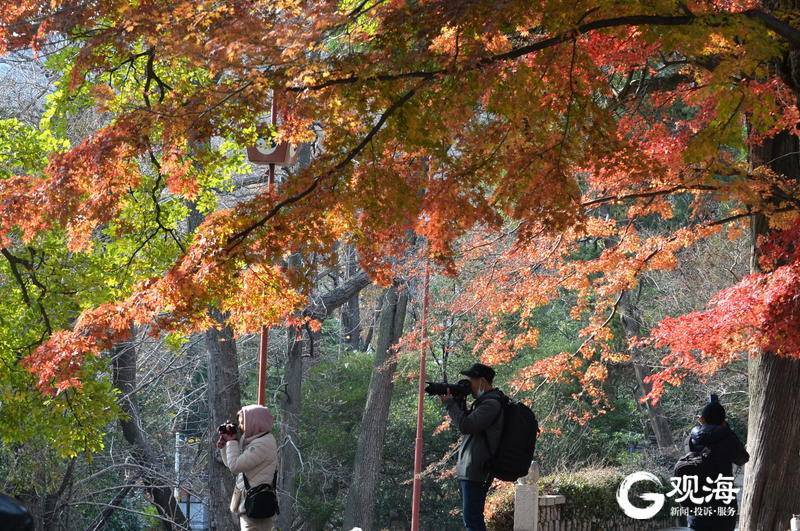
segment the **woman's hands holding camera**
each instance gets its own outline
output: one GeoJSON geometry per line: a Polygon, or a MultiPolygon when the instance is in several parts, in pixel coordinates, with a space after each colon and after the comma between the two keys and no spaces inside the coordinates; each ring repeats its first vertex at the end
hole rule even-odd
{"type": "Polygon", "coordinates": [[[228,441],[237,440],[237,431],[235,425],[229,422],[228,423],[223,424],[218,427],[219,437],[216,443],[217,448],[223,448],[228,441]]]}
{"type": "Polygon", "coordinates": [[[217,448],[223,448],[228,441],[232,441],[237,439],[235,435],[231,435],[223,433],[221,433],[218,439],[216,444],[217,448]]]}

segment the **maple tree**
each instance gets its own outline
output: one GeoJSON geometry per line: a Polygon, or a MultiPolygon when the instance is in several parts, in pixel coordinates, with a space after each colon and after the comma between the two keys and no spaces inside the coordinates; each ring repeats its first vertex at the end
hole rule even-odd
{"type": "MultiPolygon", "coordinates": [[[[185,243],[179,225],[188,214],[188,205],[176,197],[159,197],[162,177],[151,167],[144,169],[139,189],[128,189],[115,219],[89,234],[92,247],[83,252],[72,252],[68,244],[69,236],[62,226],[54,226],[40,231],[24,242],[17,231],[7,232],[0,265],[3,298],[2,319],[0,329],[0,395],[3,405],[0,421],[3,442],[12,443],[31,440],[37,435],[59,455],[73,457],[83,451],[96,452],[103,448],[103,435],[107,423],[120,415],[116,392],[107,376],[108,359],[90,358],[72,367],[74,382],[80,382],[80,388],[70,387],[68,381],[56,395],[37,393],[34,375],[23,361],[30,351],[52,334],[73,325],[81,311],[125,296],[139,279],[160,274],[176,257],[185,243]]],[[[22,175],[39,175],[47,166],[49,156],[61,154],[70,148],[68,123],[80,124],[79,114],[94,105],[81,92],[68,94],[57,90],[48,96],[41,122],[36,126],[14,119],[0,119],[0,178],[10,183],[22,175]]],[[[216,207],[214,191],[225,189],[232,174],[242,170],[243,155],[237,146],[235,155],[220,160],[219,165],[208,159],[207,172],[198,173],[199,191],[194,205],[201,211],[216,207]]],[[[69,67],[72,49],[67,48],[49,56],[44,63],[54,73],[69,67]]],[[[179,337],[167,337],[167,344],[178,346],[179,337]]],[[[231,146],[221,145],[221,151],[226,152],[231,146]]]]}
{"type": "MultiPolygon", "coordinates": [[[[0,244],[29,243],[48,231],[64,230],[72,252],[92,252],[95,231],[112,223],[123,234],[128,191],[148,189],[156,167],[155,193],[196,201],[212,168],[234,157],[211,141],[220,138],[242,147],[259,137],[301,144],[320,137],[324,149],[309,165],[276,188],[231,208],[211,213],[162,274],[139,275],[141,282],[87,308],[71,329],[55,331],[25,359],[44,392],[60,393],[83,384],[80,369],[94,356],[128,337],[133,325],[146,325],[153,334],[196,331],[213,325],[208,306],[225,311],[238,333],[285,320],[302,304],[311,271],[296,271],[279,265],[288,252],[317,256],[316,266],[331,260],[334,241],[357,246],[362,267],[383,284],[392,278],[394,258],[406,250],[408,229],[426,238],[431,255],[448,275],[459,272],[458,243],[476,225],[492,237],[511,220],[517,221],[499,276],[516,289],[483,297],[482,314],[490,323],[478,339],[494,363],[508,360],[517,349],[536,344],[536,330],[506,339],[490,324],[500,314],[537,308],[566,288],[579,294],[572,316],[590,315],[581,349],[537,364],[518,375],[522,387],[534,376],[578,378],[595,405],[601,405],[606,366],[622,356],[609,347],[609,322],[623,292],[634,288],[642,271],[674,267],[679,250],[758,214],[776,230],[766,236],[760,271],[716,297],[708,311],[665,321],[652,337],[656,345],[670,347],[663,371],[652,376],[652,399],[690,374],[708,374],[744,351],[797,358],[800,353],[791,332],[796,316],[796,179],[748,156],[754,145],[797,130],[796,90],[780,67],[800,40],[790,12],[756,1],[492,2],[269,2],[153,1],[45,2],[26,0],[0,8],[0,51],[24,48],[48,52],[58,34],[67,37],[72,54],[61,90],[64,98],[77,95],[110,115],[109,123],[76,146],[50,153],[47,165],[0,179],[0,244]],[[636,220],[676,218],[674,197],[690,197],[688,209],[663,234],[639,235],[636,220]],[[259,122],[278,93],[285,117],[277,129],[259,122]],[[587,238],[602,241],[605,248],[587,260],[570,260],[587,238]]],[[[476,288],[467,297],[486,295],[476,288]]]]}
{"type": "MultiPolygon", "coordinates": [[[[28,440],[37,435],[50,443],[58,452],[73,456],[78,448],[96,450],[100,448],[101,426],[116,414],[112,399],[113,394],[107,381],[93,381],[92,376],[103,363],[92,358],[77,369],[77,375],[86,381],[80,393],[66,393],[63,397],[42,399],[41,394],[29,391],[36,383],[34,375],[17,363],[55,329],[69,326],[68,317],[79,309],[73,296],[92,284],[102,269],[97,256],[77,256],[75,274],[59,271],[67,259],[62,237],[55,232],[38,237],[36,244],[20,248],[2,248],[3,261],[0,274],[11,281],[0,283],[2,323],[0,330],[0,397],[3,413],[0,417],[0,430],[4,442],[28,440]],[[87,423],[83,427],[77,419],[87,423]]],[[[0,177],[7,178],[15,172],[33,172],[45,166],[47,152],[65,148],[65,142],[46,132],[40,132],[14,119],[0,120],[0,177]]],[[[83,300],[91,304],[91,295],[83,300]]]]}

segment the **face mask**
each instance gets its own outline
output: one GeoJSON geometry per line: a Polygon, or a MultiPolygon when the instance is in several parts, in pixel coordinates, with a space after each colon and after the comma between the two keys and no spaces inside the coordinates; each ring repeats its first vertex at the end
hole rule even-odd
{"type": "Polygon", "coordinates": [[[485,390],[481,388],[481,389],[478,390],[476,394],[476,398],[478,398],[484,394],[485,392],[485,390]]]}

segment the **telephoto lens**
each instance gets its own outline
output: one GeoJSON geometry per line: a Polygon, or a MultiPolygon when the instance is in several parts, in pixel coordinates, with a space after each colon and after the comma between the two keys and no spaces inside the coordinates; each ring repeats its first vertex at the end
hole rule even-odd
{"type": "Polygon", "coordinates": [[[471,391],[470,381],[467,379],[461,379],[457,384],[452,384],[445,382],[427,382],[428,384],[425,389],[427,394],[435,396],[446,395],[448,390],[453,397],[458,398],[465,398],[471,391]]]}

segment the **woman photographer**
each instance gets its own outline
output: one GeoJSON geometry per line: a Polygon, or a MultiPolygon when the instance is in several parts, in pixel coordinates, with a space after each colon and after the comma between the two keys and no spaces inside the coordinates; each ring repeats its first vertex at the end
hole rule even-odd
{"type": "Polygon", "coordinates": [[[236,475],[235,487],[229,509],[240,517],[240,527],[242,531],[272,531],[275,517],[263,518],[251,518],[246,515],[245,502],[247,489],[246,484],[252,487],[263,484],[273,485],[277,464],[277,444],[275,438],[271,432],[274,421],[273,416],[266,407],[257,405],[244,406],[237,414],[238,420],[238,431],[231,425],[220,427],[220,436],[217,442],[223,463],[236,475]]]}

